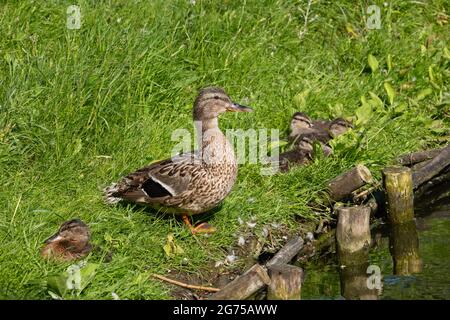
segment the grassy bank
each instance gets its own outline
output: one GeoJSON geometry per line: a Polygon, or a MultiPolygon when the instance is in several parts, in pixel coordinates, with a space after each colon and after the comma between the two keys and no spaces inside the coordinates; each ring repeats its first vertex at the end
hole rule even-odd
{"type": "Polygon", "coordinates": [[[50,299],[45,282],[49,275],[62,273],[69,265],[44,262],[38,254],[43,240],[52,234],[63,221],[78,217],[90,225],[93,235],[92,242],[100,248],[87,259],[99,265],[95,277],[79,296],[68,294],[67,298],[110,299],[113,291],[121,298],[170,299],[169,287],[148,277],[153,272],[164,274],[170,269],[196,274],[207,264],[223,260],[242,229],[237,219],[257,218],[254,233],[260,234],[263,226],[274,222],[298,229],[297,217],[307,221],[321,218],[305,205],[317,196],[326,181],[357,163],[364,163],[377,176],[380,169],[401,153],[435,145],[448,138],[449,122],[444,113],[449,109],[449,28],[445,1],[392,1],[381,4],[381,30],[368,30],[366,24],[368,3],[349,1],[312,1],[305,23],[307,1],[165,1],[77,1],[82,13],[81,29],[66,29],[66,9],[73,1],[2,1],[0,5],[0,206],[0,297],[50,299]],[[101,189],[121,176],[154,160],[168,157],[175,142],[171,141],[172,130],[183,127],[193,131],[191,116],[192,102],[199,88],[211,84],[224,87],[235,100],[252,106],[257,112],[243,115],[225,115],[220,122],[221,128],[277,128],[285,135],[292,112],[302,110],[314,117],[355,117],[356,129],[336,142],[334,156],[282,175],[260,176],[260,165],[242,165],[236,187],[210,221],[219,230],[212,237],[195,239],[178,220],[161,216],[133,206],[107,207],[102,200],[101,189]],[[184,250],[183,254],[168,258],[163,250],[169,233],[173,233],[177,244],[184,250]],[[112,260],[106,263],[103,258],[112,253],[112,260]]]}

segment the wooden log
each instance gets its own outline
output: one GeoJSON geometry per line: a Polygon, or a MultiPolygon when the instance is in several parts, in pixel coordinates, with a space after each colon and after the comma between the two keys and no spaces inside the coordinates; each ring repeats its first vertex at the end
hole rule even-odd
{"type": "Polygon", "coordinates": [[[255,264],[255,265],[242,275],[238,277],[224,287],[219,291],[213,294],[209,299],[212,300],[245,300],[270,283],[270,278],[265,268],[259,264],[255,264]]]}
{"type": "Polygon", "coordinates": [[[422,270],[422,261],[419,254],[419,243],[417,230],[414,220],[409,222],[400,224],[392,225],[390,231],[389,242],[390,252],[394,263],[394,275],[410,275],[416,273],[420,273],[422,270]]]}
{"type": "Polygon", "coordinates": [[[370,227],[370,218],[371,208],[366,206],[353,206],[351,207],[341,207],[337,208],[338,220],[336,234],[337,248],[341,265],[352,265],[361,263],[360,259],[356,259],[356,255],[365,256],[368,251],[371,242],[370,227]]]}
{"type": "Polygon", "coordinates": [[[398,158],[397,161],[398,164],[403,165],[409,166],[428,160],[432,159],[438,155],[444,149],[440,148],[438,149],[434,149],[423,151],[415,152],[403,155],[398,158]]]}
{"type": "Polygon", "coordinates": [[[415,197],[420,198],[425,196],[432,192],[439,186],[450,182],[450,167],[449,167],[444,170],[444,172],[419,186],[416,190],[414,194],[415,197]]]}
{"type": "Polygon", "coordinates": [[[302,249],[304,244],[304,240],[299,236],[295,236],[286,243],[266,264],[266,267],[270,267],[277,264],[286,264],[290,262],[298,253],[302,249]]]}
{"type": "Polygon", "coordinates": [[[274,264],[269,269],[269,274],[271,281],[268,287],[267,298],[269,300],[301,300],[301,290],[303,275],[303,270],[298,267],[286,264],[274,264]]]}
{"type": "Polygon", "coordinates": [[[391,224],[402,223],[414,220],[413,188],[411,169],[407,167],[392,166],[384,169],[383,172],[383,180],[388,206],[388,218],[391,224]]]}
{"type": "Polygon", "coordinates": [[[412,172],[417,171],[421,169],[425,166],[429,164],[428,163],[432,160],[427,160],[414,164],[412,167],[411,165],[411,169],[414,171],[412,172]]]}
{"type": "MultiPolygon", "coordinates": [[[[266,268],[258,264],[255,264],[246,272],[242,275],[238,277],[224,287],[219,291],[211,296],[210,299],[215,300],[245,300],[271,282],[271,281],[266,268]]],[[[287,264],[294,258],[303,247],[304,242],[302,238],[298,236],[295,236],[284,245],[266,264],[267,268],[277,264],[287,264]]]]}
{"type": "Polygon", "coordinates": [[[422,184],[437,175],[443,170],[450,165],[450,143],[436,156],[426,165],[413,173],[412,177],[413,181],[413,185],[414,189],[415,189],[422,184]]]}
{"type": "Polygon", "coordinates": [[[372,176],[368,168],[363,165],[357,165],[357,166],[346,172],[338,176],[329,182],[327,186],[330,198],[335,201],[339,201],[351,197],[353,191],[358,189],[368,183],[370,183],[373,181],[372,176]]]}
{"type": "Polygon", "coordinates": [[[377,202],[375,198],[373,197],[372,197],[367,201],[366,206],[368,206],[371,210],[371,215],[374,216],[377,212],[379,207],[377,202]]]}

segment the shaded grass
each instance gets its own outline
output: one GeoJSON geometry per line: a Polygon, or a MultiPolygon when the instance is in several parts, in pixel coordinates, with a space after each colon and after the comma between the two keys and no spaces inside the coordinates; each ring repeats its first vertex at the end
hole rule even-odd
{"type": "Polygon", "coordinates": [[[306,5],[297,1],[196,1],[179,1],[79,1],[83,23],[80,31],[65,28],[67,1],[48,1],[45,6],[35,1],[5,1],[1,3],[0,26],[3,37],[0,43],[0,133],[1,205],[0,234],[1,296],[24,298],[50,298],[42,281],[50,274],[61,272],[68,266],[43,262],[38,254],[42,243],[64,220],[78,216],[92,227],[93,243],[102,249],[88,259],[97,263],[111,250],[113,261],[101,265],[93,282],[79,297],[109,299],[114,291],[122,298],[169,299],[168,287],[149,278],[150,272],[165,273],[170,268],[198,274],[205,264],[223,259],[240,229],[237,219],[258,218],[257,233],[265,223],[279,222],[297,229],[296,215],[310,221],[319,217],[305,205],[317,196],[326,181],[359,162],[368,165],[379,179],[378,170],[400,153],[434,145],[439,134],[448,129],[448,118],[442,123],[432,122],[442,118],[442,109],[448,107],[448,91],[449,59],[445,54],[450,34],[448,24],[437,24],[437,15],[445,12],[445,1],[416,2],[394,1],[382,7],[382,30],[365,29],[365,2],[313,2],[308,31],[301,40],[298,35],[305,24],[300,9],[306,5]],[[178,220],[151,215],[148,210],[131,206],[110,208],[103,204],[100,189],[124,174],[154,160],[167,157],[175,143],[171,139],[172,130],[187,127],[192,133],[191,106],[198,89],[209,84],[223,86],[236,101],[244,100],[257,110],[252,115],[225,115],[221,120],[221,128],[278,128],[285,133],[292,112],[302,109],[314,117],[352,116],[361,103],[359,98],[373,91],[386,105],[356,132],[363,138],[357,144],[344,140],[342,149],[336,150],[335,156],[283,175],[260,176],[259,165],[242,165],[235,189],[211,220],[220,232],[207,239],[194,240],[178,220]],[[183,256],[167,259],[161,249],[171,231],[185,251],[183,256]],[[389,80],[397,92],[397,100],[408,105],[400,114],[393,111],[383,86],[389,80]],[[368,53],[377,56],[381,69],[371,74],[367,64],[368,53]],[[432,87],[432,94],[419,101],[415,98],[420,91],[432,87]],[[346,31],[346,24],[350,24],[359,35],[352,38],[346,31]],[[421,48],[431,34],[437,37],[428,48],[421,48]],[[387,54],[392,56],[394,68],[387,72],[387,54]],[[412,82],[413,88],[404,91],[400,85],[412,82]],[[306,89],[309,93],[304,100],[298,98],[306,89]],[[436,75],[433,82],[430,77],[430,65],[436,75]]]}

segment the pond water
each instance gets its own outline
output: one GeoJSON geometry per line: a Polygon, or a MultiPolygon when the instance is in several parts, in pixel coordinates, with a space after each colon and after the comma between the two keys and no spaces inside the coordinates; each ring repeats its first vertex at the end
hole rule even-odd
{"type": "Polygon", "coordinates": [[[371,231],[374,245],[370,250],[366,263],[357,270],[350,271],[340,267],[336,254],[331,254],[328,259],[316,262],[303,266],[306,274],[306,278],[302,288],[302,299],[358,299],[362,298],[379,299],[450,299],[450,197],[448,191],[445,196],[433,204],[423,203],[416,210],[416,216],[415,223],[403,230],[394,230],[385,224],[371,231]],[[366,268],[371,265],[374,270],[380,270],[381,290],[377,289],[376,281],[369,280],[369,285],[373,290],[368,290],[367,279],[377,273],[372,270],[368,274],[366,268]],[[406,266],[403,260],[405,253],[409,256],[406,266]],[[394,257],[396,263],[394,267],[394,257]]]}

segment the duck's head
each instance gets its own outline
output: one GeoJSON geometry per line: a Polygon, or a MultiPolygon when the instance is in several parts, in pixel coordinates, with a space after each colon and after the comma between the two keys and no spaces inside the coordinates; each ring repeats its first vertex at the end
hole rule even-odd
{"type": "Polygon", "coordinates": [[[292,132],[295,132],[299,130],[312,127],[312,122],[310,118],[306,113],[300,112],[296,112],[292,117],[292,118],[290,126],[292,132]]]}
{"type": "Polygon", "coordinates": [[[41,252],[44,257],[52,257],[54,256],[68,260],[73,256],[86,250],[87,247],[90,246],[89,242],[91,234],[89,228],[85,223],[78,219],[73,219],[65,222],[61,225],[57,233],[45,240],[45,245],[41,252]]]}
{"type": "Polygon", "coordinates": [[[200,90],[199,94],[196,99],[194,103],[194,107],[193,112],[194,120],[199,121],[213,119],[218,117],[219,115],[228,111],[231,112],[250,112],[254,110],[249,107],[243,106],[237,103],[233,102],[226,92],[222,88],[214,87],[208,87],[200,90]]]}
{"type": "Polygon", "coordinates": [[[297,142],[297,147],[301,150],[307,152],[312,152],[314,148],[313,146],[314,142],[311,138],[306,135],[301,135],[303,136],[300,136],[298,141],[297,142]]]}
{"type": "Polygon", "coordinates": [[[333,120],[330,125],[329,132],[330,134],[333,138],[343,134],[349,130],[351,128],[353,128],[353,125],[348,121],[342,118],[338,118],[334,120],[333,120]]]}

